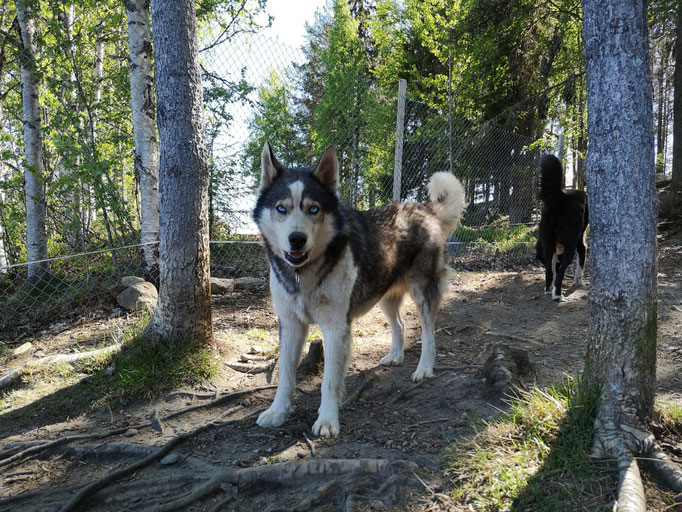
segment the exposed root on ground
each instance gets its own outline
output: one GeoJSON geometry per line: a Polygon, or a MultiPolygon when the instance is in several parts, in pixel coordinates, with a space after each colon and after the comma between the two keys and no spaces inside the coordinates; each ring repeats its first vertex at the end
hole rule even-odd
{"type": "MultiPolygon", "coordinates": [[[[185,508],[202,499],[218,491],[227,484],[238,485],[257,481],[265,483],[295,481],[308,477],[352,474],[357,475],[361,474],[365,475],[383,473],[389,471],[392,465],[388,460],[382,459],[303,459],[281,463],[238,469],[230,468],[224,469],[187,495],[183,497],[151,509],[155,512],[166,512],[185,508]]],[[[331,481],[329,487],[323,485],[318,490],[318,496],[330,493],[336,486],[331,481]]],[[[402,462],[406,464],[416,466],[414,463],[402,462]]],[[[401,463],[397,460],[393,465],[401,463]]]]}
{"type": "Polygon", "coordinates": [[[118,470],[112,472],[97,480],[90,483],[76,493],[60,510],[60,512],[68,512],[74,510],[87,497],[121,478],[134,472],[150,464],[156,460],[170,452],[174,447],[188,439],[197,435],[205,430],[231,422],[219,421],[234,412],[232,409],[221,414],[214,420],[206,424],[200,426],[190,431],[177,435],[162,446],[159,450],[139,461],[118,470]]]}
{"type": "Polygon", "coordinates": [[[360,383],[356,387],[354,391],[343,401],[341,408],[343,409],[347,407],[357,401],[361,395],[371,384],[377,377],[379,373],[382,369],[382,367],[378,366],[362,373],[360,379],[360,383]]]}
{"type": "Polygon", "coordinates": [[[232,369],[243,373],[252,374],[262,373],[270,371],[275,367],[276,363],[274,360],[273,362],[266,364],[255,364],[236,362],[228,362],[224,364],[232,369]]]}
{"type": "Polygon", "coordinates": [[[0,378],[0,389],[7,387],[19,381],[24,372],[29,368],[49,364],[53,364],[59,362],[67,362],[69,363],[97,356],[105,355],[111,352],[117,351],[121,348],[121,344],[115,344],[99,349],[90,351],[67,354],[58,354],[44,357],[30,361],[20,368],[13,371],[0,378]]]}
{"type": "Polygon", "coordinates": [[[675,493],[682,493],[682,470],[667,457],[657,446],[653,435],[643,429],[631,427],[625,424],[617,425],[595,419],[595,438],[591,453],[592,457],[605,458],[610,457],[616,459],[620,473],[617,491],[617,501],[614,507],[615,512],[646,512],[646,500],[638,463],[639,460],[643,468],[656,476],[675,493]]]}
{"type": "MultiPolygon", "coordinates": [[[[77,441],[88,440],[99,440],[122,434],[133,429],[138,430],[154,426],[153,422],[149,421],[130,426],[130,425],[102,432],[86,434],[78,434],[67,436],[54,440],[34,445],[17,452],[4,452],[0,453],[0,467],[6,466],[29,457],[57,447],[77,441]]],[[[222,395],[215,399],[210,401],[186,407],[170,413],[159,419],[166,421],[186,413],[202,409],[216,407],[249,394],[261,391],[275,388],[277,386],[261,386],[222,395]]]]}

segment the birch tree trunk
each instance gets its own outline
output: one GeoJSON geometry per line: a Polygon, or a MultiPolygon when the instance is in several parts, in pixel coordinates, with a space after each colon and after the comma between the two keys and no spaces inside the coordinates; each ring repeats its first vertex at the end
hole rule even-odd
{"type": "Polygon", "coordinates": [[[140,241],[143,245],[142,249],[146,278],[153,282],[158,282],[158,245],[153,242],[159,241],[159,146],[156,132],[152,61],[152,49],[149,19],[149,0],[125,0],[126,13],[128,22],[129,62],[129,76],[130,80],[132,120],[135,148],[135,164],[136,174],[139,178],[140,192],[140,241]]]}
{"type": "Polygon", "coordinates": [[[208,164],[205,141],[201,80],[198,63],[195,8],[193,0],[153,0],[151,4],[153,37],[155,52],[155,73],[160,151],[159,196],[160,230],[160,294],[151,329],[169,343],[185,342],[212,343],[213,336],[209,281],[208,184],[208,164]]]}
{"type": "Polygon", "coordinates": [[[28,273],[29,281],[39,280],[49,272],[49,264],[41,260],[47,260],[46,209],[45,187],[42,172],[42,143],[40,110],[36,64],[35,27],[31,2],[27,0],[22,0],[16,3],[20,33],[20,61],[22,86],[25,190],[27,251],[29,260],[28,273]]]}
{"type": "Polygon", "coordinates": [[[674,192],[682,193],[682,2],[677,7],[676,34],[676,38],[674,52],[675,57],[673,107],[673,130],[672,187],[674,192]]]}

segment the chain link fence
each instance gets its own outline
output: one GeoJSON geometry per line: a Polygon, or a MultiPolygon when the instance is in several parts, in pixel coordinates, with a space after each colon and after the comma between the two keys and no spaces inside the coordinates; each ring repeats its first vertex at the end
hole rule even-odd
{"type": "MultiPolygon", "coordinates": [[[[214,277],[267,276],[267,262],[250,215],[260,174],[260,153],[266,140],[271,143],[279,160],[289,166],[311,166],[328,145],[335,146],[340,162],[340,192],[344,202],[362,210],[397,200],[425,201],[427,181],[434,172],[450,170],[464,183],[467,205],[461,227],[448,239],[449,251],[455,266],[474,268],[531,263],[538,210],[534,190],[537,151],[529,149],[533,140],[488,123],[460,118],[409,97],[400,97],[398,82],[392,90],[381,87],[352,52],[338,62],[283,45],[279,40],[232,26],[229,44],[215,44],[222,36],[208,30],[200,52],[210,173],[211,272],[214,277]],[[402,155],[396,159],[397,146],[402,146],[402,155]]],[[[159,155],[143,156],[135,112],[144,114],[154,139],[153,76],[141,72],[151,72],[150,26],[130,20],[128,48],[73,28],[80,14],[69,11],[62,22],[70,59],[50,61],[34,48],[34,67],[53,78],[46,87],[61,83],[51,94],[61,100],[43,107],[43,118],[52,122],[43,132],[43,168],[32,193],[45,211],[45,251],[49,257],[31,259],[27,253],[27,214],[23,205],[21,124],[1,124],[0,148],[9,156],[6,167],[0,163],[0,334],[25,325],[83,312],[85,308],[116,307],[110,292],[125,275],[145,275],[149,268],[145,259],[156,251],[156,242],[145,242],[145,209],[155,188],[149,169],[159,155]],[[115,56],[130,49],[129,63],[115,56]],[[95,62],[88,76],[80,66],[95,62]]],[[[8,96],[8,103],[20,111],[20,97],[8,96]]]]}

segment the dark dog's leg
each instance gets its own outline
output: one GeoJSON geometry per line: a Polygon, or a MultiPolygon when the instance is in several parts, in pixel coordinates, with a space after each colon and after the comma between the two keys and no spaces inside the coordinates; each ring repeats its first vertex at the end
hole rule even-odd
{"type": "Polygon", "coordinates": [[[549,294],[553,292],[552,291],[554,280],[554,276],[556,272],[557,261],[557,256],[553,249],[545,248],[544,255],[544,262],[546,273],[545,290],[545,294],[549,294]]]}
{"type": "Polygon", "coordinates": [[[565,300],[561,293],[562,282],[567,268],[572,261],[575,253],[575,247],[571,246],[565,246],[563,254],[561,256],[561,261],[557,271],[552,292],[552,300],[561,301],[565,300]]]}
{"type": "Polygon", "coordinates": [[[586,248],[584,242],[584,234],[581,235],[578,241],[576,249],[578,254],[578,261],[576,265],[575,273],[574,278],[574,286],[583,286],[583,275],[585,263],[586,253],[586,248]]]}

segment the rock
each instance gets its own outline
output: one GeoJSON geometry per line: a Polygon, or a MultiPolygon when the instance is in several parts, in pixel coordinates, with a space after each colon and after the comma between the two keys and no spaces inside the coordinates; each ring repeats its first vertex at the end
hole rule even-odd
{"type": "Polygon", "coordinates": [[[19,356],[24,354],[31,350],[33,346],[31,342],[25,342],[25,343],[14,349],[13,354],[15,356],[19,356]]]}
{"type": "Polygon", "coordinates": [[[158,297],[158,293],[153,284],[143,281],[134,284],[128,287],[117,296],[117,303],[122,307],[128,310],[135,311],[146,309],[154,310],[158,297]]]}
{"type": "Polygon", "coordinates": [[[180,461],[181,459],[181,455],[176,452],[172,452],[164,457],[159,461],[160,464],[165,465],[169,465],[174,464],[180,461]]]}
{"type": "Polygon", "coordinates": [[[127,437],[131,437],[135,436],[138,432],[138,430],[134,428],[129,428],[128,431],[127,429],[123,435],[127,437]]]}
{"type": "Polygon", "coordinates": [[[671,184],[672,182],[672,176],[661,173],[656,173],[655,176],[655,180],[656,188],[663,188],[671,184]]]}
{"type": "Polygon", "coordinates": [[[260,278],[250,277],[241,277],[234,280],[234,291],[249,291],[263,289],[266,285],[266,281],[260,278]]]}
{"type": "Polygon", "coordinates": [[[231,293],[235,288],[235,279],[225,279],[221,278],[211,277],[210,280],[211,294],[222,294],[231,293]]]}
{"type": "Polygon", "coordinates": [[[45,357],[45,352],[42,350],[37,350],[37,351],[33,353],[34,357],[39,358],[45,357]]]}
{"type": "Polygon", "coordinates": [[[122,277],[119,283],[119,287],[126,288],[133,285],[146,282],[144,278],[139,277],[135,276],[126,276],[122,277]]]}

